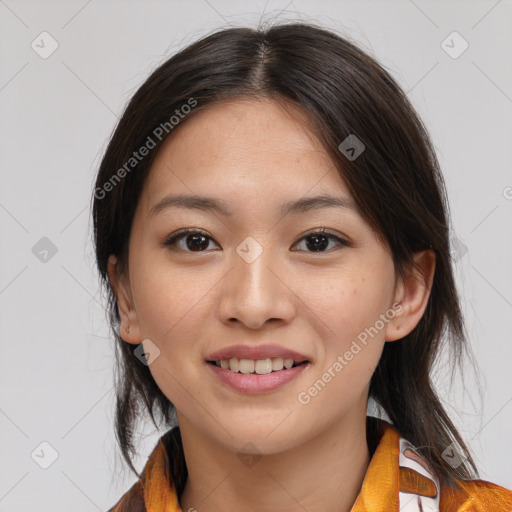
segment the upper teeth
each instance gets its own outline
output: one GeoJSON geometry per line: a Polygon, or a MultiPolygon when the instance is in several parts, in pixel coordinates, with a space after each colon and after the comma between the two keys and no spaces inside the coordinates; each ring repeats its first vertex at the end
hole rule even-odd
{"type": "Polygon", "coordinates": [[[250,373],[263,374],[267,374],[273,371],[278,371],[283,369],[283,367],[288,369],[292,367],[295,362],[291,359],[285,359],[278,357],[280,358],[268,358],[261,360],[242,359],[234,358],[227,360],[216,361],[216,365],[234,372],[240,372],[246,374],[250,373]]]}

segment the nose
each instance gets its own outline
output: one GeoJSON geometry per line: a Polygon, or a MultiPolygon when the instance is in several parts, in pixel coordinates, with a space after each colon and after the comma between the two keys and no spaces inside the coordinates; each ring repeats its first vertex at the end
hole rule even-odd
{"type": "Polygon", "coordinates": [[[291,288],[290,278],[287,274],[285,266],[279,262],[270,247],[262,248],[262,253],[255,259],[247,258],[243,252],[233,254],[232,267],[223,281],[220,290],[219,314],[222,322],[231,324],[238,322],[251,329],[259,329],[266,323],[290,322],[296,310],[296,297],[291,288]]]}

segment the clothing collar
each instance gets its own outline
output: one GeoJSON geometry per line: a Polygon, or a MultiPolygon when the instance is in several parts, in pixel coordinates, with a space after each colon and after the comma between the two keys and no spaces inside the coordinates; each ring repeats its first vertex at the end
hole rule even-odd
{"type": "Polygon", "coordinates": [[[382,420],[383,434],[367,469],[360,492],[350,512],[439,512],[440,500],[440,482],[429,464],[412,444],[401,436],[391,424],[382,420]]]}
{"type": "MultiPolygon", "coordinates": [[[[439,512],[440,490],[439,482],[429,465],[420,455],[413,445],[399,435],[392,425],[381,419],[382,425],[382,435],[368,466],[361,489],[350,512],[439,512]]],[[[159,441],[148,460],[142,474],[144,500],[147,512],[182,512],[178,502],[177,492],[170,475],[169,458],[166,446],[170,437],[170,430],[159,441]]]]}

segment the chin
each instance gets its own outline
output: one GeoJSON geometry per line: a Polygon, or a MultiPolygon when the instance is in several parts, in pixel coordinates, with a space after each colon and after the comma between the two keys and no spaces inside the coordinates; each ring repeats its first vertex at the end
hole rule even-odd
{"type": "Polygon", "coordinates": [[[245,425],[240,425],[231,423],[227,433],[222,431],[222,439],[218,440],[232,451],[256,455],[271,455],[278,454],[293,448],[301,442],[298,438],[290,436],[291,432],[298,434],[297,430],[292,427],[277,427],[283,418],[278,419],[280,420],[266,423],[253,424],[250,429],[245,425]]]}

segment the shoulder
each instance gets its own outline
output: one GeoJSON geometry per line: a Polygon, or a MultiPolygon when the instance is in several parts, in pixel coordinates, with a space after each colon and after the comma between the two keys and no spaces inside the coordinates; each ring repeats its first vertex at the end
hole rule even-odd
{"type": "Polygon", "coordinates": [[[440,494],[440,512],[512,512],[512,491],[493,483],[482,480],[457,480],[458,487],[443,487],[440,494]]]}

